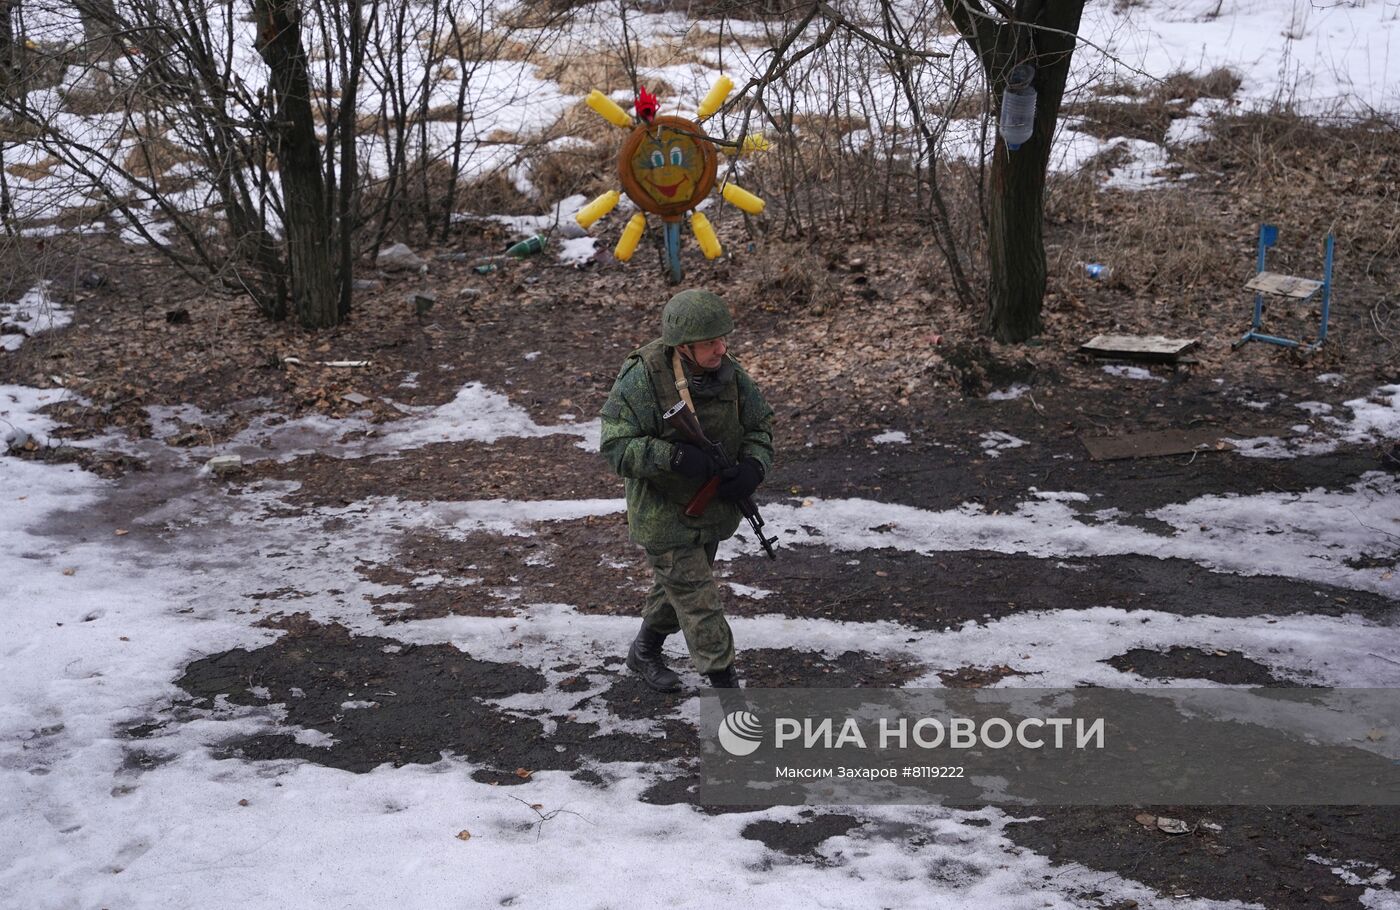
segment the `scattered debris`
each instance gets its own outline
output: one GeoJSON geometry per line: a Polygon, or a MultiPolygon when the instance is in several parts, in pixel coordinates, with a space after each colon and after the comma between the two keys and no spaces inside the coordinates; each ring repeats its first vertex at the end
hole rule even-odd
{"type": "Polygon", "coordinates": [[[1192,830],[1185,821],[1166,817],[1158,817],[1156,820],[1156,826],[1158,830],[1170,835],[1182,835],[1187,834],[1192,830]]]}
{"type": "Polygon", "coordinates": [[[1222,439],[1221,431],[1209,429],[1189,429],[1146,432],[1138,432],[1123,436],[1078,437],[1093,461],[1169,456],[1204,451],[1230,451],[1235,447],[1222,439]]]}
{"type": "Polygon", "coordinates": [[[402,243],[395,243],[379,251],[376,261],[376,267],[386,271],[417,271],[427,263],[419,257],[406,245],[402,243]]]}
{"type": "Polygon", "coordinates": [[[1122,335],[1099,335],[1079,347],[1080,352],[1100,357],[1110,357],[1149,362],[1176,363],[1181,355],[1198,344],[1195,339],[1174,339],[1154,335],[1144,336],[1122,335]]]}
{"type": "Polygon", "coordinates": [[[362,394],[355,392],[348,392],[341,395],[342,399],[350,403],[358,406],[362,406],[369,403],[372,399],[362,394]]]}
{"type": "Polygon", "coordinates": [[[383,287],[383,282],[377,279],[354,279],[352,282],[352,287],[354,291],[372,291],[377,290],[383,287]]]}
{"type": "Polygon", "coordinates": [[[212,473],[221,477],[239,473],[243,470],[243,464],[240,455],[224,455],[211,458],[207,464],[212,473]]]}
{"type": "Polygon", "coordinates": [[[543,251],[547,243],[547,238],[542,234],[537,234],[510,246],[505,254],[517,258],[523,258],[543,251]]]}
{"type": "Polygon", "coordinates": [[[367,360],[341,360],[337,361],[318,361],[319,365],[336,368],[361,368],[370,366],[372,362],[367,360]]]}

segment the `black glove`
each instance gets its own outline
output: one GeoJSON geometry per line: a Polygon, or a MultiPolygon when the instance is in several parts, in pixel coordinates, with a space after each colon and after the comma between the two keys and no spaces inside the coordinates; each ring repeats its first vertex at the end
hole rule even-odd
{"type": "Polygon", "coordinates": [[[670,462],[670,470],[690,479],[704,481],[716,474],[716,467],[710,456],[703,449],[688,443],[680,442],[675,444],[675,451],[670,462]]]}
{"type": "Polygon", "coordinates": [[[721,499],[732,501],[742,500],[751,497],[763,480],[763,469],[757,460],[746,457],[736,465],[722,472],[723,479],[716,490],[721,499]]]}

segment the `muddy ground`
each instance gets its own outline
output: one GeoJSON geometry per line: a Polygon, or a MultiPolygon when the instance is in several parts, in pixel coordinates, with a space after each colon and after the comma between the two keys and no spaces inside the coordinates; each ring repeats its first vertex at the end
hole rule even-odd
{"type": "MultiPolygon", "coordinates": [[[[1197,292],[1208,302],[1174,318],[1119,288],[1059,277],[1046,333],[1034,346],[1000,347],[977,337],[974,316],[909,283],[896,249],[857,235],[789,247],[775,240],[718,266],[689,262],[694,278],[727,294],[737,313],[734,351],[764,386],[777,412],[777,465],[758,501],[853,497],[941,510],[972,502],[990,511],[1012,510],[1039,489],[1087,493],[1086,525],[1097,509],[1116,506],[1157,532],[1152,509],[1198,496],[1345,489],[1378,465],[1379,445],[1283,460],[1250,459],[1226,450],[1120,461],[1090,460],[1082,439],[1169,429],[1214,429],[1221,437],[1296,436],[1319,419],[1298,404],[1320,401],[1334,410],[1396,376],[1394,345],[1368,325],[1365,306],[1338,308],[1332,343],[1310,360],[1257,344],[1233,354],[1227,345],[1244,327],[1248,303],[1225,282],[1197,292]],[[1108,375],[1077,344],[1105,328],[1200,338],[1192,363],[1149,367],[1143,380],[1108,375]],[[817,272],[802,278],[825,289],[821,313],[765,292],[773,264],[797,248],[817,272]],[[988,449],[983,434],[994,428],[1026,444],[988,449]],[[985,397],[1019,382],[1029,390],[1011,401],[985,397]],[[908,443],[877,444],[876,434],[906,431],[908,443]]],[[[426,281],[439,303],[421,317],[404,300],[420,278],[364,273],[382,286],[360,298],[349,325],[315,334],[258,320],[247,300],[213,297],[154,259],[98,240],[81,249],[54,238],[38,257],[76,322],[0,358],[0,382],[69,389],[81,398],[48,409],[69,437],[156,432],[149,406],[197,406],[164,429],[168,449],[216,449],[260,417],[361,416],[375,424],[400,419],[408,408],[445,404],[469,381],[500,391],[544,426],[595,417],[624,353],[651,338],[668,288],[649,270],[601,260],[585,271],[531,259],[482,277],[469,269],[501,239],[487,232],[438,250],[426,281]],[[319,366],[336,360],[369,360],[367,368],[319,366]],[[95,268],[102,282],[77,282],[95,268]]],[[[291,582],[247,597],[248,622],[283,632],[273,645],[207,655],[186,665],[174,681],[187,696],[125,731],[133,768],[157,767],[163,757],[142,743],[185,713],[215,704],[284,705],[288,723],[334,739],[330,747],[271,733],[221,744],[229,762],[295,758],[356,772],[459,755],[479,765],[478,781],[527,789],[534,771],[561,770],[602,787],[614,762],[674,763],[678,773],[648,790],[648,801],[692,803],[697,732],[678,712],[684,698],[652,694],[623,669],[624,639],[594,665],[530,666],[474,657],[449,645],[406,644],[401,630],[444,616],[513,617],[520,604],[567,602],[588,615],[635,616],[648,575],[617,514],[548,523],[532,538],[482,531],[465,540],[414,529],[393,541],[389,558],[361,561],[359,579],[400,589],[368,601],[383,630],[373,637],[307,618],[297,601],[326,594],[291,582]],[[575,716],[501,709],[494,699],[551,692],[576,695],[575,716]],[[655,722],[650,735],[601,729],[599,718],[655,722]]],[[[933,633],[1032,611],[1115,607],[1223,617],[1316,614],[1395,622],[1398,603],[1383,596],[1280,577],[1226,575],[1180,559],[1127,556],[1048,559],[971,550],[923,556],[891,548],[841,552],[813,543],[783,549],[777,563],[743,554],[722,565],[726,581],[771,593],[730,597],[730,612],[900,624],[933,633]]],[[[1400,865],[1400,815],[1379,808],[1120,807],[1046,809],[1007,830],[1016,843],[1051,857],[1142,882],[1165,894],[1256,901],[1267,907],[1357,906],[1362,888],[1343,883],[1310,853],[1395,869],[1400,865]],[[1136,820],[1144,812],[1188,820],[1193,833],[1171,837],[1136,820]]],[[[214,483],[236,498],[282,488],[277,516],[305,516],[383,496],[422,502],[612,498],[621,483],[571,435],[481,443],[435,443],[388,457],[342,458],[319,454],[251,461],[244,474],[214,483]]],[[[852,650],[834,657],[798,649],[747,648],[739,641],[742,672],[749,686],[896,686],[933,671],[949,685],[980,686],[1019,675],[1016,653],[990,665],[926,667],[852,650]]],[[[1305,686],[1308,680],[1275,674],[1259,656],[1187,646],[1128,650],[1108,663],[1152,679],[1305,686]]],[[[789,860],[824,863],[823,842],[854,831],[919,844],[920,832],[879,829],[855,810],[814,810],[796,822],[756,821],[743,832],[789,860]]],[[[143,473],[168,470],[122,452],[50,447],[14,456],[73,462],[131,488],[143,473]]],[[[1355,563],[1386,572],[1400,566],[1400,542],[1380,535],[1355,563]]],[[[135,497],[103,518],[131,524],[154,504],[135,497]]],[[[355,519],[329,516],[318,531],[332,539],[355,519]]]]}

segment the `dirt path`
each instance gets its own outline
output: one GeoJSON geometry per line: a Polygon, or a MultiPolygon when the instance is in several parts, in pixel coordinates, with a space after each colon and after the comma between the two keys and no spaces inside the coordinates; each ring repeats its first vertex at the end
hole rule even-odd
{"type": "MultiPolygon", "coordinates": [[[[222,641],[243,629],[244,645],[211,649],[170,669],[180,695],[153,702],[120,732],[128,769],[138,775],[161,768],[194,720],[200,749],[253,768],[291,758],[351,772],[462,759],[478,783],[527,791],[549,771],[607,792],[630,762],[653,769],[644,804],[693,804],[698,743],[691,695],[656,696],[627,674],[621,662],[647,576],[618,512],[619,485],[575,430],[594,418],[621,355],[646,337],[653,287],[628,290],[615,272],[595,276],[588,296],[571,290],[570,271],[530,263],[494,288],[449,270],[440,280],[480,289],[425,322],[405,321],[391,292],[366,304],[355,324],[318,342],[193,304],[193,326],[135,317],[116,296],[87,301],[68,337],[36,338],[3,365],[5,382],[41,384],[61,369],[86,398],[47,409],[68,437],[109,435],[91,446],[21,453],[30,461],[73,461],[114,478],[99,506],[57,515],[33,532],[60,546],[124,528],[122,566],[179,567],[195,579],[166,606],[176,624],[216,619],[222,641]],[[473,382],[503,397],[529,435],[394,442],[473,382]],[[235,444],[248,455],[248,470],[226,481],[194,473],[207,456],[235,444]],[[271,718],[259,731],[216,729],[229,707],[271,718]],[[183,366],[141,382],[142,350],[183,366]],[[310,360],[372,359],[366,370],[317,367],[310,360]]],[[[1349,670],[1320,632],[1392,627],[1400,613],[1395,536],[1288,520],[1318,502],[1330,521],[1356,497],[1396,500],[1394,479],[1374,473],[1379,442],[1337,442],[1340,424],[1377,384],[1369,361],[1334,382],[1264,351],[1135,378],[1109,374],[1062,338],[1031,356],[974,347],[930,364],[923,392],[901,395],[908,368],[882,383],[879,362],[816,384],[804,382],[801,358],[785,355],[779,315],[746,306],[739,352],[771,390],[779,420],[779,467],[761,495],[785,546],[771,564],[740,539],[721,563],[748,685],[778,687],[1029,684],[1046,685],[1162,680],[1258,685],[1338,684],[1349,670]],[[1127,461],[1091,461],[1081,438],[1168,429],[1211,428],[1232,439],[1333,440],[1287,459],[1223,451],[1127,461]],[[788,619],[813,622],[835,645],[778,631],[788,619]],[[1071,659],[1049,636],[1078,628],[1084,652],[1071,659]],[[989,399],[984,394],[1024,383],[1020,397],[989,399]]],[[[1400,865],[1395,812],[1374,808],[1156,807],[1155,813],[1221,825],[1173,838],[1135,822],[1142,807],[1047,809],[1003,831],[1012,842],[1049,858],[1144,884],[1162,896],[1251,901],[1266,907],[1355,906],[1400,865]]],[[[930,831],[853,809],[747,822],[742,836],[767,846],[778,861],[840,866],[832,838],[924,850],[930,831]]],[[[1078,887],[1068,896],[1086,906],[1133,906],[1078,887]]],[[[965,873],[944,862],[944,884],[965,873]]]]}

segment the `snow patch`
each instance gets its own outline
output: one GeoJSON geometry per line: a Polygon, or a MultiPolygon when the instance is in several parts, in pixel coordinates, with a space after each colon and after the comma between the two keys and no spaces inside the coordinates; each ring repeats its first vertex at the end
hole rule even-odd
{"type": "Polygon", "coordinates": [[[0,349],[7,351],[17,351],[26,338],[40,333],[65,327],[72,322],[72,313],[52,299],[48,292],[49,282],[45,281],[37,284],[14,302],[0,302],[0,349]]]}

